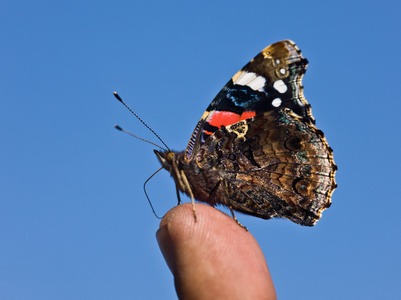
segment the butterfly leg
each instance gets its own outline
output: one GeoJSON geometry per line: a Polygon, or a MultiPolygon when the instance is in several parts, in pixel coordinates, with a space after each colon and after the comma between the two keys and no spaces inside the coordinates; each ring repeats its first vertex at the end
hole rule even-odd
{"type": "Polygon", "coordinates": [[[181,178],[186,190],[188,193],[191,199],[193,213],[195,222],[197,221],[197,217],[195,207],[194,197],[190,186],[187,178],[183,170],[180,170],[180,172],[181,178]]]}
{"type": "MultiPolygon", "coordinates": [[[[232,217],[239,226],[243,228],[247,231],[248,231],[247,227],[246,227],[239,222],[234,213],[234,211],[231,205],[228,206],[232,215],[232,217]]],[[[229,193],[228,184],[227,180],[221,178],[221,179],[219,180],[224,182],[224,187],[227,199],[228,201],[229,197],[229,193]]],[[[226,202],[229,203],[229,201],[226,202]]]]}
{"type": "Polygon", "coordinates": [[[234,211],[230,205],[229,208],[233,218],[238,225],[243,228],[247,231],[248,231],[248,228],[241,224],[236,217],[234,213],[234,211]]]}
{"type": "Polygon", "coordinates": [[[181,203],[180,192],[177,185],[176,186],[176,190],[178,202],[177,205],[179,205],[181,203]]]}

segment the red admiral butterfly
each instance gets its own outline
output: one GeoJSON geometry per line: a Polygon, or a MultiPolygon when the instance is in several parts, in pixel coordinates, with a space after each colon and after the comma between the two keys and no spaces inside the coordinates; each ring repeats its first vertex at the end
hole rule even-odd
{"type": "Polygon", "coordinates": [[[208,107],[198,123],[189,141],[186,151],[179,152],[154,150],[163,167],[170,172],[175,181],[177,190],[186,194],[191,198],[195,217],[194,199],[213,205],[222,204],[233,210],[265,219],[277,217],[286,218],[301,225],[312,226],[321,218],[322,211],[330,206],[332,193],[336,187],[335,174],[337,168],[333,159],[333,153],[326,140],[322,131],[316,128],[310,105],[303,96],[302,78],[306,70],[308,62],[301,54],[294,42],[286,40],[272,44],[266,48],[240,70],[222,89],[208,107]]]}

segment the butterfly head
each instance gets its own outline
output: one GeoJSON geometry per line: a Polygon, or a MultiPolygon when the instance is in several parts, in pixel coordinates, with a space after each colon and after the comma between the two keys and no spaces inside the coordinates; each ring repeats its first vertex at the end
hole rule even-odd
{"type": "MultiPolygon", "coordinates": [[[[167,150],[163,151],[153,150],[162,165],[162,167],[168,171],[174,179],[176,184],[177,192],[180,191],[192,197],[193,197],[192,192],[187,179],[183,171],[183,165],[182,161],[184,156],[184,151],[178,153],[173,151],[167,150]]],[[[180,199],[178,195],[179,202],[180,204],[180,199]]]]}
{"type": "Polygon", "coordinates": [[[154,150],[154,152],[164,169],[165,169],[170,172],[172,171],[172,167],[174,158],[175,156],[175,152],[171,151],[162,151],[154,150]]]}

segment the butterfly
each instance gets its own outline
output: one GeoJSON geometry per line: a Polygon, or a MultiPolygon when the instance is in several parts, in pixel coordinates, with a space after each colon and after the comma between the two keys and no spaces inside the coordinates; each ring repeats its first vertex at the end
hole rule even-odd
{"type": "Polygon", "coordinates": [[[320,219],[323,211],[331,205],[331,196],[336,187],[335,174],[337,167],[334,162],[332,150],[329,146],[322,131],[316,128],[310,105],[304,97],[302,81],[308,62],[302,55],[295,43],[289,40],[285,40],[272,44],[263,50],[230,79],[210,104],[197,124],[185,151],[180,152],[154,150],[163,168],[169,172],[175,181],[178,198],[181,191],[191,198],[194,215],[196,221],[195,199],[213,206],[224,205],[230,209],[235,219],[233,210],[264,219],[285,218],[301,225],[312,226],[320,219]]]}

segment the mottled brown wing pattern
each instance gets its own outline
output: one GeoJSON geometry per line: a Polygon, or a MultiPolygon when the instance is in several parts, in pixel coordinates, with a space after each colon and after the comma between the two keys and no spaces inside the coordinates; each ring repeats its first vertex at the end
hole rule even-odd
{"type": "Polygon", "coordinates": [[[322,211],[331,205],[331,195],[336,185],[334,178],[336,167],[333,160],[331,149],[328,145],[322,132],[310,124],[306,123],[289,109],[285,108],[265,113],[221,129],[203,144],[196,159],[196,163],[190,164],[191,172],[184,167],[197,199],[210,203],[214,199],[214,204],[221,204],[229,206],[238,211],[266,219],[274,217],[283,217],[302,225],[312,226],[320,219],[322,211]],[[191,173],[197,174],[197,181],[192,178],[191,173]]]}

